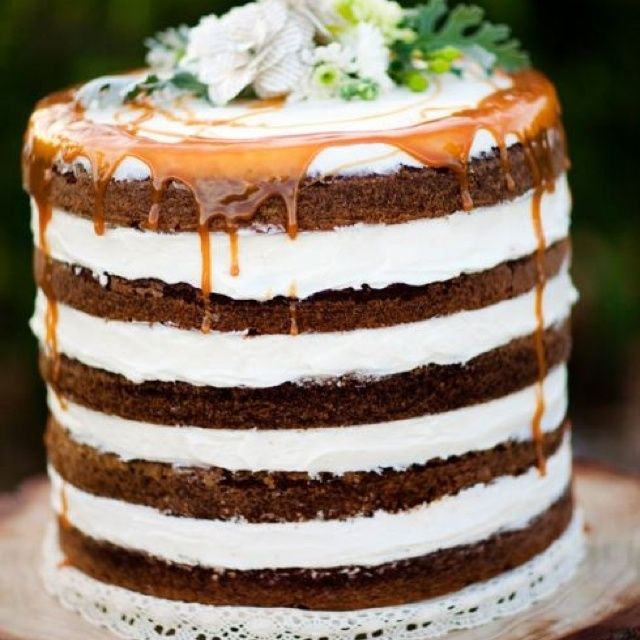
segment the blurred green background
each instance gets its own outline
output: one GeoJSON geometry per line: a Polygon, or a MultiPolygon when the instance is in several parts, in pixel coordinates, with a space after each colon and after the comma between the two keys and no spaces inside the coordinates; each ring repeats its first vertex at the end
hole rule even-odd
{"type": "MultiPolygon", "coordinates": [[[[534,63],[556,81],[564,106],[573,166],[571,181],[574,193],[574,275],[583,297],[575,312],[575,346],[572,368],[573,413],[579,452],[599,456],[629,468],[640,469],[640,178],[638,174],[640,97],[638,83],[640,63],[640,2],[634,0],[488,0],[481,3],[494,21],[508,22],[532,54],[534,63]]],[[[30,111],[38,98],[58,88],[118,70],[142,65],[144,38],[156,30],[181,23],[194,24],[202,14],[223,11],[234,2],[203,0],[2,0],[0,7],[0,123],[1,201],[0,224],[0,489],[13,486],[23,478],[44,468],[41,435],[45,417],[43,388],[37,377],[35,344],[26,327],[34,292],[31,280],[31,245],[27,196],[22,192],[19,165],[21,138],[30,111]]]]}

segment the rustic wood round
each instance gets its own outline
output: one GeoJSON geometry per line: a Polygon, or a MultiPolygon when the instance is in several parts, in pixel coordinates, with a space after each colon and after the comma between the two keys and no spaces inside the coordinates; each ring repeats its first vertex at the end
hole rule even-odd
{"type": "MultiPolygon", "coordinates": [[[[468,631],[455,632],[455,640],[625,640],[640,639],[640,478],[622,475],[591,463],[577,465],[577,496],[585,511],[588,536],[588,557],[575,579],[558,594],[517,616],[468,631]]],[[[17,494],[0,497],[0,640],[113,640],[114,636],[85,622],[82,618],[61,608],[44,590],[39,580],[38,567],[43,526],[48,516],[47,481],[39,478],[28,481],[17,494]]]]}

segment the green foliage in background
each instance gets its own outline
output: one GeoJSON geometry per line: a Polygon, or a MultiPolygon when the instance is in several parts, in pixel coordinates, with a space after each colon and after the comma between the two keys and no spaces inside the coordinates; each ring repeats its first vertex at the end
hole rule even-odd
{"type": "MultiPolygon", "coordinates": [[[[593,0],[552,2],[547,0],[481,0],[491,21],[508,24],[532,55],[534,65],[544,70],[557,84],[563,102],[574,167],[571,178],[575,199],[575,271],[584,299],[577,312],[578,344],[576,370],[585,394],[610,379],[622,362],[627,344],[637,339],[640,320],[640,216],[638,210],[639,95],[638,84],[638,0],[593,0]]],[[[51,91],[105,73],[141,65],[144,54],[143,39],[168,26],[195,23],[201,14],[225,11],[233,2],[200,0],[5,0],[0,5],[0,104],[2,129],[0,156],[2,162],[0,230],[0,369],[8,356],[23,358],[36,353],[25,325],[32,306],[31,262],[27,199],[20,188],[19,157],[22,131],[35,100],[51,91]]]]}

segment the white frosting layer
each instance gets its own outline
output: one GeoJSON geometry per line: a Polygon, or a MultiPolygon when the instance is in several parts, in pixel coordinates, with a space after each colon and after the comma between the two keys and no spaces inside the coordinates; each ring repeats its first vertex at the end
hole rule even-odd
{"type": "MultiPolygon", "coordinates": [[[[164,325],[109,320],[87,314],[62,304],[58,305],[57,343],[59,351],[90,366],[120,374],[137,383],[149,380],[181,381],[196,385],[223,387],[271,387],[287,382],[334,377],[352,373],[361,376],[380,376],[408,371],[423,365],[464,363],[477,356],[535,331],[537,324],[535,312],[535,289],[527,293],[477,310],[460,312],[423,321],[373,329],[361,329],[344,332],[265,335],[248,337],[243,333],[202,332],[198,330],[186,330],[164,325]]],[[[568,318],[576,294],[565,266],[560,274],[547,282],[543,297],[545,327],[554,325],[568,318]]],[[[45,323],[47,302],[43,293],[39,291],[31,327],[43,345],[46,337],[45,323]]]]}
{"type": "MultiPolygon", "coordinates": [[[[398,87],[374,101],[314,100],[302,102],[290,102],[276,106],[258,102],[239,102],[222,107],[216,107],[202,101],[188,100],[157,111],[137,125],[139,136],[163,141],[169,145],[187,137],[232,140],[262,139],[275,136],[331,134],[372,132],[378,134],[443,118],[461,110],[475,108],[481,100],[497,90],[511,86],[512,80],[500,72],[489,79],[476,64],[468,63],[463,78],[449,73],[434,79],[428,91],[420,94],[398,87]]],[[[398,169],[401,165],[422,166],[414,159],[390,144],[341,144],[326,148],[314,159],[307,172],[312,175],[327,174],[351,175],[362,173],[387,173],[398,169]]],[[[120,86],[130,80],[125,75],[96,79],[80,90],[85,102],[90,100],[84,116],[90,121],[105,124],[121,124],[136,120],[142,114],[132,105],[105,104],[90,99],[107,82],[120,86]]],[[[149,168],[133,157],[126,157],[114,177],[121,180],[138,180],[149,177],[149,168]]],[[[495,144],[493,136],[484,129],[477,135],[472,148],[472,157],[490,151],[495,144]]]]}
{"type": "MultiPolygon", "coordinates": [[[[433,459],[465,454],[471,451],[490,449],[503,442],[528,440],[531,436],[531,419],[536,409],[537,389],[533,386],[492,401],[448,412],[385,423],[335,428],[265,430],[209,429],[190,427],[163,426],[133,421],[97,412],[66,400],[64,410],[56,395],[50,391],[47,399],[52,414],[76,442],[90,446],[102,452],[115,454],[124,461],[145,460],[194,467],[216,466],[231,470],[325,472],[339,474],[351,471],[367,471],[390,467],[401,469],[433,459]]],[[[567,406],[566,367],[560,366],[550,372],[544,382],[545,410],[541,425],[544,432],[554,430],[565,417],[567,406]]]]}
{"type": "MultiPolygon", "coordinates": [[[[211,233],[212,260],[211,267],[213,291],[233,298],[265,300],[278,295],[289,296],[293,286],[300,299],[328,289],[361,288],[364,283],[378,289],[396,283],[421,285],[491,268],[502,262],[533,253],[538,248],[531,217],[532,196],[530,192],[516,200],[435,219],[425,219],[395,225],[358,225],[329,231],[301,232],[294,241],[285,233],[258,233],[246,229],[239,233],[239,277],[230,275],[231,256],[229,236],[223,232],[211,233]]],[[[46,233],[51,257],[60,261],[85,267],[99,274],[106,273],[130,279],[155,278],[168,283],[185,283],[200,288],[202,273],[202,258],[198,234],[186,232],[171,234],[145,232],[127,228],[111,228],[102,236],[96,235],[91,221],[55,209],[46,233]]],[[[548,245],[568,235],[571,200],[567,182],[564,177],[558,180],[555,193],[543,195],[541,206],[543,228],[548,245]]],[[[33,237],[38,238],[38,215],[34,206],[32,218],[33,237]]]]}
{"type": "Polygon", "coordinates": [[[547,474],[542,477],[535,467],[519,477],[504,476],[487,485],[481,484],[408,511],[395,514],[379,511],[372,516],[335,520],[316,520],[293,523],[249,523],[242,521],[201,520],[165,515],[155,509],[88,494],[62,481],[54,470],[50,469],[53,508],[58,513],[62,512],[62,490],[66,493],[66,517],[71,524],[92,538],[150,554],[168,561],[191,565],[246,570],[251,569],[297,567],[315,568],[351,565],[375,565],[423,555],[441,549],[478,542],[497,532],[522,528],[559,498],[568,486],[571,474],[571,454],[567,437],[559,451],[548,460],[547,474]]]}

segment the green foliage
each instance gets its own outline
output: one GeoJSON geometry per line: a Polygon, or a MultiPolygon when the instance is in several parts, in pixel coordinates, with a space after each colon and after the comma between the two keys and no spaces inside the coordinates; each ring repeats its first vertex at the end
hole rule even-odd
{"type": "Polygon", "coordinates": [[[432,0],[427,4],[419,7],[409,14],[408,22],[416,31],[418,36],[413,45],[426,54],[449,47],[473,51],[474,48],[479,47],[494,57],[494,65],[512,71],[529,66],[529,55],[521,49],[520,41],[511,37],[511,28],[503,24],[494,24],[484,19],[485,13],[481,7],[474,5],[458,5],[447,14],[448,9],[446,0],[432,0]]]}
{"type": "Polygon", "coordinates": [[[375,81],[368,79],[354,79],[346,80],[340,89],[340,95],[342,99],[349,101],[356,99],[368,101],[375,100],[378,96],[380,91],[380,87],[375,81]]]}
{"type": "Polygon", "coordinates": [[[178,71],[170,77],[166,79],[162,79],[156,74],[150,74],[142,81],[136,84],[125,96],[125,102],[132,102],[141,97],[145,96],[149,96],[160,91],[173,87],[178,90],[191,94],[195,97],[207,100],[208,96],[207,86],[199,81],[192,73],[185,71],[178,71]]]}
{"type": "Polygon", "coordinates": [[[490,74],[498,66],[510,72],[529,66],[529,55],[522,50],[519,41],[511,36],[511,29],[503,24],[494,24],[484,19],[484,9],[474,5],[457,5],[450,12],[446,0],[430,0],[425,4],[419,5],[408,12],[400,27],[415,34],[414,38],[397,40],[392,46],[393,56],[391,75],[398,84],[415,85],[415,73],[443,73],[452,70],[454,62],[463,52],[477,59],[490,74]]]}
{"type": "Polygon", "coordinates": [[[184,91],[188,92],[199,98],[207,99],[208,95],[207,90],[207,86],[198,80],[191,72],[181,71],[173,75],[169,82],[178,89],[184,91]]]}

